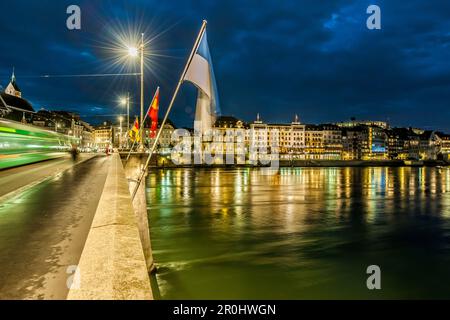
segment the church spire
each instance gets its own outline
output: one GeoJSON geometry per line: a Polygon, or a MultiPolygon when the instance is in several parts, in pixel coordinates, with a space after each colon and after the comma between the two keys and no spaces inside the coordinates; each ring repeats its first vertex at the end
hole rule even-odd
{"type": "Polygon", "coordinates": [[[11,76],[11,80],[5,91],[5,93],[18,97],[21,97],[21,91],[17,84],[15,74],[15,67],[13,67],[12,75],[11,76]]]}
{"type": "Polygon", "coordinates": [[[260,118],[260,114],[258,112],[257,115],[255,122],[254,120],[254,123],[259,124],[263,123],[262,122],[260,118]]]}

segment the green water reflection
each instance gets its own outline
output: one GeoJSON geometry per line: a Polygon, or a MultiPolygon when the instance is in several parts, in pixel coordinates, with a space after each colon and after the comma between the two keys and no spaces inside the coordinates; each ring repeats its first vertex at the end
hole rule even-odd
{"type": "Polygon", "coordinates": [[[344,299],[365,298],[450,298],[450,170],[431,168],[381,168],[287,168],[272,176],[262,175],[260,169],[191,169],[153,170],[148,177],[147,186],[152,243],[158,268],[157,281],[162,299],[311,299],[334,298],[344,299]],[[366,287],[366,267],[373,264],[380,265],[382,273],[382,291],[369,291],[366,287]]]}

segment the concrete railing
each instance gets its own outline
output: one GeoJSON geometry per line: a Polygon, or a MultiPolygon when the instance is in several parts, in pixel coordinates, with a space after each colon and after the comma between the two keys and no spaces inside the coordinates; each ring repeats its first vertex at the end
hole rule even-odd
{"type": "Polygon", "coordinates": [[[145,259],[135,215],[133,210],[129,188],[119,154],[113,154],[110,166],[102,195],[86,242],[80,260],[73,284],[68,295],[68,300],[87,300],[96,299],[119,300],[148,300],[153,298],[145,259]]]}

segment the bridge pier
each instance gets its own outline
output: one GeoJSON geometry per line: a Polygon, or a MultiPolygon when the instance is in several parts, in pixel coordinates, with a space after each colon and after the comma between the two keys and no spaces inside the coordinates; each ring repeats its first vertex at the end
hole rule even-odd
{"type": "MultiPolygon", "coordinates": [[[[145,177],[140,186],[132,203],[137,223],[147,265],[148,271],[150,273],[154,271],[155,267],[152,254],[147,208],[145,179],[145,177]]],[[[139,153],[137,154],[132,154],[129,159],[124,165],[125,173],[129,186],[130,194],[132,194],[136,186],[139,177],[141,173],[148,155],[144,153],[139,153]]]]}

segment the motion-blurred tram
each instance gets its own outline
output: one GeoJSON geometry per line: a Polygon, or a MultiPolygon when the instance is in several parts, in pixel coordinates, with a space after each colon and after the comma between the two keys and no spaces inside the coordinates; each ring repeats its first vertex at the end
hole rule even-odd
{"type": "Polygon", "coordinates": [[[78,139],[70,136],[43,129],[35,126],[22,124],[22,123],[0,118],[0,170],[37,162],[60,157],[65,155],[71,148],[73,144],[79,144],[78,139]]]}

